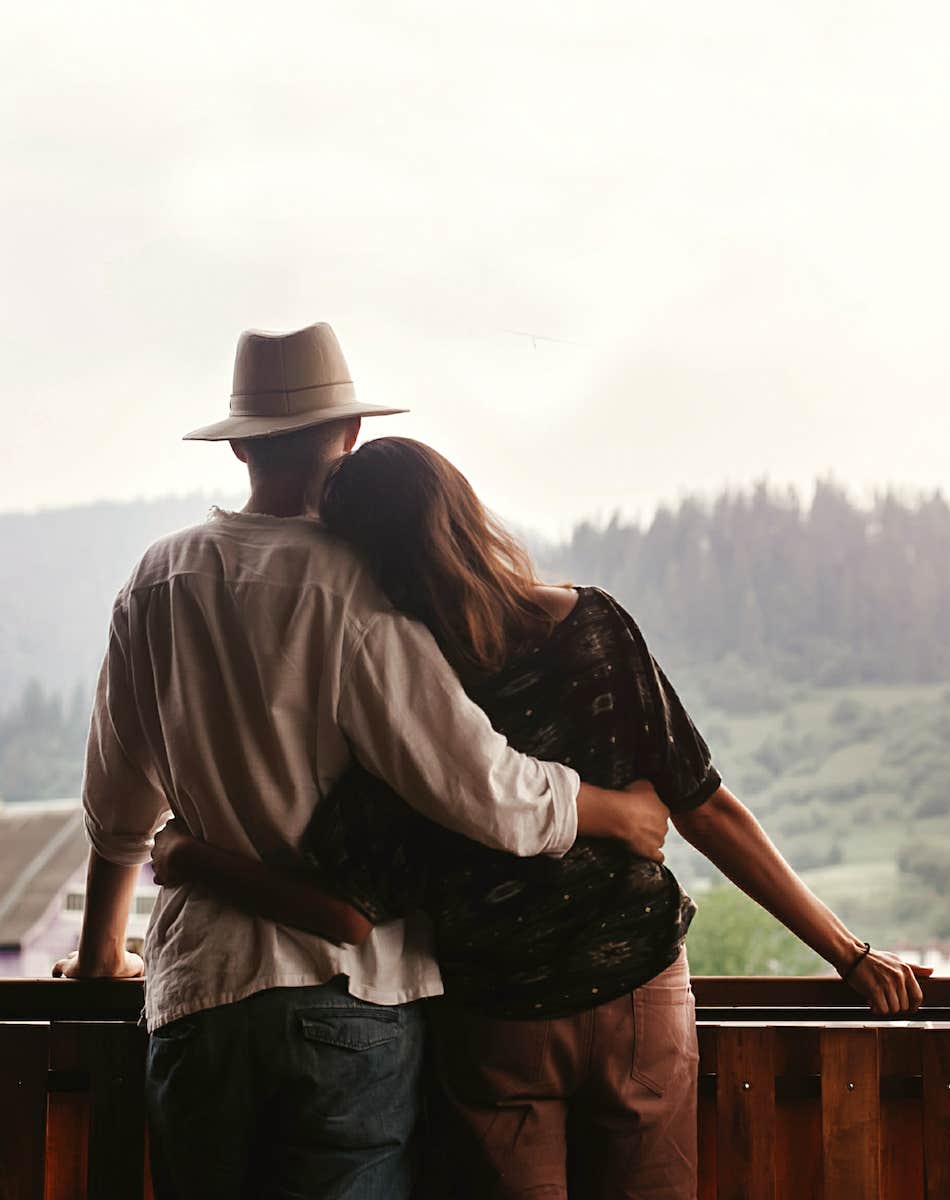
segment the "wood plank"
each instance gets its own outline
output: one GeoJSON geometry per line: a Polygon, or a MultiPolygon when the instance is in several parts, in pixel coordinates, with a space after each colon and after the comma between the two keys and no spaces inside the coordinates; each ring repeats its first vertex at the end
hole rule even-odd
{"type": "Polygon", "coordinates": [[[821,1044],[822,1091],[822,1130],[824,1193],[826,1200],[880,1200],[880,1089],[878,1031],[873,1028],[861,1029],[830,1029],[822,1031],[821,1044]]]}
{"type": "Polygon", "coordinates": [[[808,1098],[776,1099],[776,1139],[775,1178],[776,1200],[815,1200],[823,1195],[823,1164],[821,1152],[821,1111],[820,1100],[817,1096],[808,1098]]]}
{"type": "Polygon", "coordinates": [[[926,1200],[946,1200],[950,1195],[950,1030],[946,1029],[924,1030],[922,1041],[924,1151],[924,1164],[926,1187],[926,1200]]]}
{"type": "Polygon", "coordinates": [[[144,1189],[145,1157],[145,1114],[144,1077],[147,1037],[144,1029],[127,1023],[96,1023],[84,1026],[83,1035],[85,1064],[91,1076],[88,1178],[89,1197],[107,1196],[116,1200],[142,1200],[144,1189]]]}
{"type": "Polygon", "coordinates": [[[147,1038],[144,1029],[127,1022],[67,1022],[56,1028],[63,1055],[57,1066],[86,1071],[89,1079],[88,1151],[86,1177],[86,1193],[90,1198],[107,1197],[111,1200],[143,1200],[145,1173],[145,1129],[144,1074],[147,1038]]]}
{"type": "Polygon", "coordinates": [[[822,1177],[819,1030],[782,1027],[775,1030],[776,1110],[776,1142],[775,1175],[776,1200],[813,1200],[822,1196],[823,1181],[822,1177]]]}
{"type": "Polygon", "coordinates": [[[721,1027],[717,1041],[717,1162],[718,1200],[774,1200],[775,1129],[774,1058],[774,1031],[769,1029],[721,1027]]]}
{"type": "Polygon", "coordinates": [[[83,1083],[83,1090],[62,1093],[50,1091],[47,1124],[47,1181],[46,1200],[87,1200],[86,1184],[88,1171],[89,1081],[88,1073],[81,1069],[81,1049],[78,1025],[56,1022],[51,1027],[50,1052],[50,1079],[69,1077],[83,1083]]]}
{"type": "Polygon", "coordinates": [[[881,1195],[888,1200],[920,1200],[924,1195],[924,1170],[922,1136],[922,1108],[920,1098],[881,1097],[881,1195]]]}
{"type": "Polygon", "coordinates": [[[45,1185],[46,1084],[49,1058],[49,1026],[43,1023],[27,1024],[0,1024],[0,1158],[0,1197],[4,1200],[43,1200],[45,1185]]]}
{"type": "Polygon", "coordinates": [[[86,1200],[87,1195],[89,1106],[89,1095],[81,1093],[64,1093],[49,1095],[47,1122],[47,1171],[45,1200],[86,1200]]]}

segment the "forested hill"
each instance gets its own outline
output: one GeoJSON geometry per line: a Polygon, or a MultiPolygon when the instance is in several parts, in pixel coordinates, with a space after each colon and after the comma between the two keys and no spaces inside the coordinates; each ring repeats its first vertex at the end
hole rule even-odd
{"type": "MultiPolygon", "coordinates": [[[[726,493],[709,504],[687,499],[676,508],[663,508],[644,526],[615,520],[600,529],[583,522],[564,546],[535,546],[544,576],[605,586],[634,612],[659,657],[677,670],[741,661],[745,679],[762,674],[809,683],[921,683],[950,678],[950,507],[940,495],[907,503],[886,495],[869,509],[858,508],[835,486],[819,483],[810,505],[761,485],[752,492],[726,493]]],[[[164,533],[202,519],[212,502],[207,495],[123,504],[99,504],[27,515],[0,515],[0,712],[18,700],[30,678],[62,696],[89,685],[98,665],[112,597],[147,544],[164,533]]]]}
{"type": "Polygon", "coordinates": [[[659,658],[679,669],[741,661],[744,676],[772,677],[821,685],[869,682],[923,683],[950,679],[950,507],[940,494],[908,503],[886,494],[867,510],[856,506],[835,485],[820,483],[807,507],[792,493],[779,494],[762,485],[750,493],[728,493],[707,504],[688,499],[675,508],[662,508],[646,527],[612,520],[605,529],[579,524],[567,545],[542,553],[546,577],[597,583],[615,593],[637,617],[659,658]]]}
{"type": "MultiPolygon", "coordinates": [[[[840,489],[822,482],[808,505],[762,486],[750,493],[728,493],[709,503],[688,500],[673,508],[661,508],[648,524],[578,525],[570,541],[559,547],[535,547],[545,577],[595,583],[614,592],[638,618],[659,658],[678,670],[741,661],[743,679],[754,681],[757,674],[822,685],[871,681],[922,683],[950,677],[950,507],[940,495],[907,504],[887,495],[869,509],[857,508],[840,489]]],[[[0,713],[17,701],[31,678],[47,692],[68,695],[78,684],[87,689],[100,659],[111,600],[146,545],[161,534],[202,519],[212,501],[207,495],[146,502],[100,504],[28,515],[0,514],[0,713]]]]}

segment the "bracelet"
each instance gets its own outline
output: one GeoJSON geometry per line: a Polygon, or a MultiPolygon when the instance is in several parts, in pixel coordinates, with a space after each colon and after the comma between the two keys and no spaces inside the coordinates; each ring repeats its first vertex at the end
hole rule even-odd
{"type": "Polygon", "coordinates": [[[841,977],[842,981],[846,982],[858,966],[861,964],[871,951],[871,947],[869,943],[865,941],[863,950],[849,968],[841,977]]]}

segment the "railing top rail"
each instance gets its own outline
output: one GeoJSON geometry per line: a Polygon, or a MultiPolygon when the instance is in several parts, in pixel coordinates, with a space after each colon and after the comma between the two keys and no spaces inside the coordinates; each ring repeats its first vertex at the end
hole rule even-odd
{"type": "MultiPolygon", "coordinates": [[[[789,1021],[861,1020],[861,1012],[868,1009],[859,996],[837,978],[807,977],[751,977],[699,976],[692,979],[699,1020],[789,1021]]],[[[142,980],[113,980],[73,981],[58,979],[0,979],[0,1020],[137,1020],[144,1004],[144,984],[142,980]]],[[[917,1015],[918,1020],[950,1020],[950,977],[923,980],[924,1005],[917,1015]]]]}
{"type": "MultiPolygon", "coordinates": [[[[770,977],[694,976],[691,981],[698,1007],[733,1008],[861,1008],[867,1006],[862,998],[846,984],[836,977],[770,977]]],[[[950,977],[932,977],[921,981],[925,1008],[950,1008],[950,977]]]]}

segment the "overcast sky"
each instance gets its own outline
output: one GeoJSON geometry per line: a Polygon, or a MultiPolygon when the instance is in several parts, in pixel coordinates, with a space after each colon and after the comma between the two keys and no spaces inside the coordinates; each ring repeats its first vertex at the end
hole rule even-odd
{"type": "Polygon", "coordinates": [[[366,434],[397,432],[432,442],[462,466],[490,504],[517,522],[557,534],[582,515],[647,514],[658,501],[765,477],[802,486],[829,472],[864,497],[877,485],[950,487],[948,284],[950,277],[950,6],[936,0],[826,0],[537,3],[516,0],[299,3],[190,0],[5,4],[0,70],[4,117],[2,398],[2,511],[201,489],[234,493],[243,480],[226,447],[180,443],[181,433],[226,414],[234,343],[241,328],[291,329],[321,319],[334,324],[363,400],[412,406],[413,415],[366,422],[366,434]]]}

